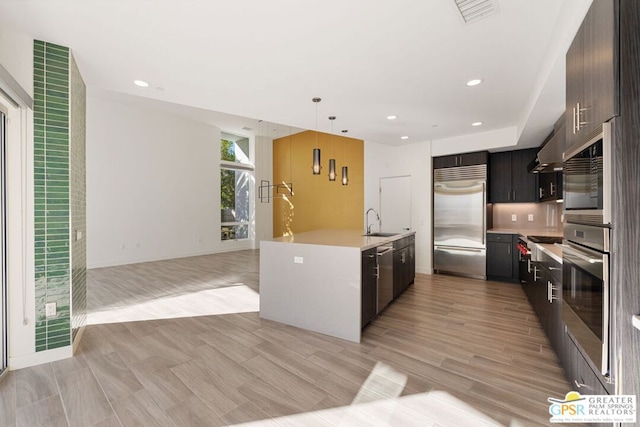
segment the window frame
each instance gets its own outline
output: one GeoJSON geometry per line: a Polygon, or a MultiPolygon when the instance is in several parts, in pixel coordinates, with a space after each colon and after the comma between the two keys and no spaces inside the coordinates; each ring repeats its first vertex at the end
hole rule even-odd
{"type": "MultiPolygon", "coordinates": [[[[219,182],[220,224],[220,238],[221,242],[239,242],[252,240],[252,234],[254,226],[255,214],[254,192],[255,174],[253,138],[244,136],[249,139],[249,163],[222,160],[222,145],[218,151],[219,157],[219,176],[221,177],[223,170],[228,170],[236,172],[247,173],[249,182],[248,187],[248,221],[222,221],[222,181],[219,182]],[[247,229],[247,238],[223,238],[223,228],[227,227],[231,228],[242,225],[246,225],[247,229]]],[[[232,134],[229,132],[221,132],[220,138],[220,142],[224,139],[223,134],[230,134],[236,136],[243,136],[236,134],[232,134]]]]}

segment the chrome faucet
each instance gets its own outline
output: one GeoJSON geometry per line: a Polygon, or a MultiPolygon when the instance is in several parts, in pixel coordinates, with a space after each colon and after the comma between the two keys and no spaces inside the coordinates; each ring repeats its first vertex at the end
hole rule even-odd
{"type": "Polygon", "coordinates": [[[371,234],[371,229],[372,223],[371,226],[368,222],[368,216],[371,211],[373,211],[375,214],[378,221],[379,222],[380,222],[380,218],[379,215],[375,209],[371,208],[369,208],[366,212],[366,235],[371,234]]]}

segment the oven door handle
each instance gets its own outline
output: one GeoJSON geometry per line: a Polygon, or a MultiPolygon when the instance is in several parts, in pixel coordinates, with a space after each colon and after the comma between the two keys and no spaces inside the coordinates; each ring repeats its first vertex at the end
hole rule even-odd
{"type": "Polygon", "coordinates": [[[562,244],[563,245],[558,245],[562,247],[563,252],[567,252],[569,254],[577,257],[589,263],[593,264],[598,263],[602,263],[604,259],[600,258],[594,258],[584,254],[577,250],[572,248],[571,246],[562,244]]]}

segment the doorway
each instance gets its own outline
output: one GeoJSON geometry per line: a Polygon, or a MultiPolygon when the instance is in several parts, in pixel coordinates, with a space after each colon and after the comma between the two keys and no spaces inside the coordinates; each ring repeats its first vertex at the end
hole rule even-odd
{"type": "Polygon", "coordinates": [[[6,183],[6,152],[7,118],[5,112],[0,109],[0,277],[0,359],[0,377],[6,369],[8,364],[7,353],[7,330],[8,326],[7,317],[7,311],[8,307],[7,300],[7,257],[6,214],[6,194],[7,190],[6,183]]]}
{"type": "Polygon", "coordinates": [[[411,230],[411,176],[397,176],[393,177],[386,177],[380,178],[379,197],[380,195],[380,205],[381,231],[388,232],[402,232],[411,230]]]}

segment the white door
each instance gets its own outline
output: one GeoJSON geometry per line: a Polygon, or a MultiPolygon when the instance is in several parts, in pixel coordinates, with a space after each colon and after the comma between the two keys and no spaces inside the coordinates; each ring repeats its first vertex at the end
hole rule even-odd
{"type": "Polygon", "coordinates": [[[380,195],[380,208],[381,232],[398,232],[411,230],[411,176],[398,176],[396,177],[385,177],[380,179],[380,185],[379,189],[380,195]]]}
{"type": "Polygon", "coordinates": [[[4,371],[7,366],[7,269],[7,265],[6,250],[7,246],[6,231],[6,166],[5,162],[6,156],[6,115],[0,110],[0,276],[0,355],[0,374],[4,371]]]}

